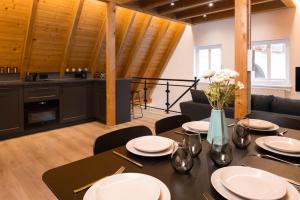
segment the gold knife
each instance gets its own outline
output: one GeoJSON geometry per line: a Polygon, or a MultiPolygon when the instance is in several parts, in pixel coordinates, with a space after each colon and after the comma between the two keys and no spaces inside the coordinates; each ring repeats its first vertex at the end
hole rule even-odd
{"type": "MultiPolygon", "coordinates": [[[[75,193],[77,193],[82,191],[90,187],[98,181],[106,177],[108,176],[106,176],[100,179],[98,179],[98,180],[88,184],[72,191],[75,193]]],[[[113,175],[118,174],[119,174],[123,173],[126,168],[123,166],[119,168],[113,175]]]]}
{"type": "Polygon", "coordinates": [[[129,158],[126,156],[122,154],[115,151],[112,152],[116,155],[117,155],[122,158],[140,167],[141,168],[143,168],[143,165],[140,163],[130,158],[129,158]]]}

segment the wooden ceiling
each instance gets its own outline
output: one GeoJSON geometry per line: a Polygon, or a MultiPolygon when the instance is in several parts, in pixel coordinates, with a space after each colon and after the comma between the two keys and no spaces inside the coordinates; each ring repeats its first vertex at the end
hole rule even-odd
{"type": "MultiPolygon", "coordinates": [[[[0,66],[7,66],[18,67],[23,74],[28,71],[33,72],[60,72],[62,76],[66,68],[80,68],[87,67],[92,73],[99,72],[105,72],[106,56],[106,42],[105,38],[106,28],[105,24],[107,4],[97,0],[2,0],[0,4],[0,66]]],[[[157,17],[120,7],[117,7],[116,14],[116,47],[117,77],[122,78],[136,76],[158,77],[170,58],[185,28],[184,24],[157,17]]]]}
{"type": "MultiPolygon", "coordinates": [[[[234,0],[119,0],[119,5],[129,8],[152,14],[158,16],[162,16],[166,18],[191,24],[196,24],[205,22],[215,20],[226,18],[234,16],[234,0]]],[[[253,13],[266,11],[274,9],[290,7],[294,7],[292,0],[251,0],[251,8],[253,13]]]]}

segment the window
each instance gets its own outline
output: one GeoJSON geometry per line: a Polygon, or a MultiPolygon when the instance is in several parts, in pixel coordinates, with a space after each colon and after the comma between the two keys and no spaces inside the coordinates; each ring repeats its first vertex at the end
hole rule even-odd
{"type": "Polygon", "coordinates": [[[197,77],[201,77],[204,71],[208,69],[219,70],[221,69],[221,45],[212,45],[214,46],[197,47],[196,50],[196,64],[195,69],[196,75],[197,77]]]}
{"type": "Polygon", "coordinates": [[[267,86],[278,85],[289,85],[288,64],[288,44],[286,40],[277,40],[275,41],[269,41],[255,42],[252,44],[253,52],[252,81],[254,85],[263,85],[267,86]]]}

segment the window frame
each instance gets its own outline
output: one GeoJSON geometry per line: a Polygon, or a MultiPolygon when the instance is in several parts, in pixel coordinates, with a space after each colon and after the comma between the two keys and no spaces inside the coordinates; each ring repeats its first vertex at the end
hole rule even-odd
{"type": "MultiPolygon", "coordinates": [[[[211,49],[218,48],[220,49],[221,53],[221,68],[219,69],[222,69],[222,55],[223,51],[222,46],[221,44],[217,44],[213,45],[200,45],[195,47],[195,60],[194,64],[195,62],[194,71],[195,77],[200,78],[201,78],[201,74],[198,73],[200,73],[199,66],[199,50],[201,50],[205,49],[209,50],[209,68],[207,69],[211,69],[211,49]]],[[[200,79],[201,82],[206,82],[205,79],[200,79]]]]}
{"type": "Polygon", "coordinates": [[[289,68],[290,70],[289,61],[289,40],[287,39],[274,39],[276,40],[272,40],[252,41],[251,43],[252,53],[253,51],[252,60],[253,65],[255,62],[254,57],[255,50],[254,49],[255,44],[256,45],[267,45],[268,51],[267,60],[267,64],[268,74],[266,75],[269,77],[264,79],[260,78],[255,78],[255,73],[252,64],[252,69],[251,78],[252,86],[256,86],[275,87],[289,87],[291,86],[290,73],[289,68]],[[269,78],[271,73],[272,68],[271,63],[271,52],[270,48],[272,44],[277,44],[280,43],[284,43],[286,46],[286,50],[285,54],[286,58],[285,68],[286,72],[286,78],[284,79],[279,79],[269,78]]]}

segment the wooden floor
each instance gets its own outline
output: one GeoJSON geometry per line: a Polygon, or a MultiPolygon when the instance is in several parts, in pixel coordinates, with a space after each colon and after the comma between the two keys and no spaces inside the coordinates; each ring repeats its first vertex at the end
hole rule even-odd
{"type": "Polygon", "coordinates": [[[143,125],[147,126],[153,130],[155,121],[161,118],[169,116],[162,111],[152,110],[144,111],[144,117],[131,122],[111,127],[95,122],[88,123],[74,126],[35,134],[13,139],[2,141],[0,141],[0,200],[39,200],[56,199],[52,193],[43,182],[41,177],[44,172],[52,168],[72,162],[92,155],[92,148],[95,138],[110,131],[130,126],[139,125],[143,125]]]}

